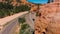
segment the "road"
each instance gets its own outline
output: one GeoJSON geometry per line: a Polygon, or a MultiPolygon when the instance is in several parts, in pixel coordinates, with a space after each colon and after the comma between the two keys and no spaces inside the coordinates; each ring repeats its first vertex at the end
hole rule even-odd
{"type": "Polygon", "coordinates": [[[9,34],[9,33],[12,29],[15,25],[16,27],[16,20],[10,24],[6,27],[5,28],[2,33],[3,34],[9,34]]]}
{"type": "MultiPolygon", "coordinates": [[[[10,32],[12,29],[12,28],[16,26],[16,20],[12,20],[12,22],[10,22],[5,28],[4,26],[4,31],[3,29],[2,34],[10,34],[10,32]]],[[[30,13],[28,14],[27,14],[25,18],[26,18],[26,23],[30,25],[33,30],[34,28],[34,21],[32,19],[33,15],[32,17],[30,13]]],[[[17,16],[17,15],[16,14],[16,16],[17,16]]],[[[9,20],[9,19],[8,18],[8,20],[9,20]]],[[[1,33],[0,32],[0,34],[1,34],[1,33]]]]}
{"type": "Polygon", "coordinates": [[[30,13],[26,15],[25,20],[26,18],[26,23],[29,24],[32,29],[34,29],[34,21],[32,19],[36,17],[34,16],[30,13]]]}
{"type": "Polygon", "coordinates": [[[21,17],[21,16],[26,14],[27,13],[29,12],[23,12],[21,13],[16,14],[12,16],[11,16],[1,19],[0,20],[1,25],[2,23],[2,27],[5,23],[6,25],[5,26],[0,33],[1,34],[12,34],[10,32],[12,31],[10,30],[14,31],[12,30],[14,27],[14,30],[18,22],[18,18],[21,17]],[[9,24],[6,24],[7,23],[9,24]]]}

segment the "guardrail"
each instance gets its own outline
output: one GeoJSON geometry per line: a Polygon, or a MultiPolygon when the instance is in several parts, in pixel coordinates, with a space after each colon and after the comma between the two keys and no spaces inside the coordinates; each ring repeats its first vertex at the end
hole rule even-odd
{"type": "Polygon", "coordinates": [[[28,11],[25,12],[18,13],[11,16],[5,17],[5,18],[0,19],[0,34],[13,34],[11,32],[14,32],[14,30],[18,24],[18,18],[19,18],[24,15],[28,13],[28,11]],[[13,29],[13,31],[12,30],[13,29]],[[11,32],[10,32],[11,31],[11,32]]]}

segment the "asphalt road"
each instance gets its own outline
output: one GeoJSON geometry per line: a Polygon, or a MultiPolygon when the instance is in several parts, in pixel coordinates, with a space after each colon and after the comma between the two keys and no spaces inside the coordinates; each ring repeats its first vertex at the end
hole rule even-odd
{"type": "Polygon", "coordinates": [[[22,13],[19,13],[12,16],[10,16],[0,20],[0,24],[4,25],[5,24],[5,22],[8,22],[8,24],[7,25],[6,24],[2,31],[0,32],[0,34],[10,34],[11,29],[12,30],[17,25],[17,20],[16,19],[18,19],[19,16],[21,17],[23,15],[29,12],[22,12],[22,13]],[[11,22],[9,22],[10,20],[11,22]],[[17,18],[15,19],[15,18],[17,18]],[[14,19],[14,20],[13,20],[14,19]]]}
{"type": "Polygon", "coordinates": [[[25,20],[26,18],[26,23],[29,24],[32,29],[34,29],[34,21],[32,19],[35,17],[30,13],[26,15],[25,20]]]}
{"type": "Polygon", "coordinates": [[[9,33],[16,24],[16,19],[14,22],[10,24],[6,27],[5,28],[2,33],[3,34],[11,34],[9,33]]]}
{"type": "MultiPolygon", "coordinates": [[[[10,34],[10,32],[12,29],[16,24],[16,20],[6,26],[2,32],[2,34],[10,34]]],[[[26,23],[30,25],[33,30],[34,28],[34,21],[32,19],[33,15],[32,17],[30,13],[28,14],[27,14],[25,18],[26,18],[26,23]]]]}

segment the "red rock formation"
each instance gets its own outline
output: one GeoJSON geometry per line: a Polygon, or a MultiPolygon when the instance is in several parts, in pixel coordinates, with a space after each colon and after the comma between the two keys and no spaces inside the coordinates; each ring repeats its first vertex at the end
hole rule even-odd
{"type": "Polygon", "coordinates": [[[55,1],[41,6],[40,7],[40,12],[37,12],[42,15],[40,17],[39,15],[36,19],[35,24],[35,34],[60,34],[60,0],[53,0],[55,1]]]}

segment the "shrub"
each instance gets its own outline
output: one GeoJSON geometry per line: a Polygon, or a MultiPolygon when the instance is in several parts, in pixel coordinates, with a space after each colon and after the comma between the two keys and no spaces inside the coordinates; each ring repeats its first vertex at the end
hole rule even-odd
{"type": "Polygon", "coordinates": [[[5,15],[3,11],[1,9],[0,11],[0,18],[3,18],[5,15]]]}
{"type": "Polygon", "coordinates": [[[23,34],[28,27],[29,29],[29,25],[27,24],[22,24],[21,27],[19,34],[23,34]]]}
{"type": "Polygon", "coordinates": [[[19,18],[20,25],[21,23],[22,25],[25,21],[25,18],[23,17],[24,18],[19,18]]]}
{"type": "Polygon", "coordinates": [[[20,12],[21,11],[29,11],[30,9],[30,7],[26,5],[19,5],[21,6],[17,6],[16,9],[17,10],[20,12]]]}
{"type": "MultiPolygon", "coordinates": [[[[16,13],[23,12],[21,11],[26,11],[31,10],[29,9],[31,8],[26,5],[17,6],[13,6],[9,3],[6,3],[0,2],[0,17],[3,17],[12,15],[16,13]]],[[[22,21],[22,23],[23,23],[23,22],[22,21]]]]}

